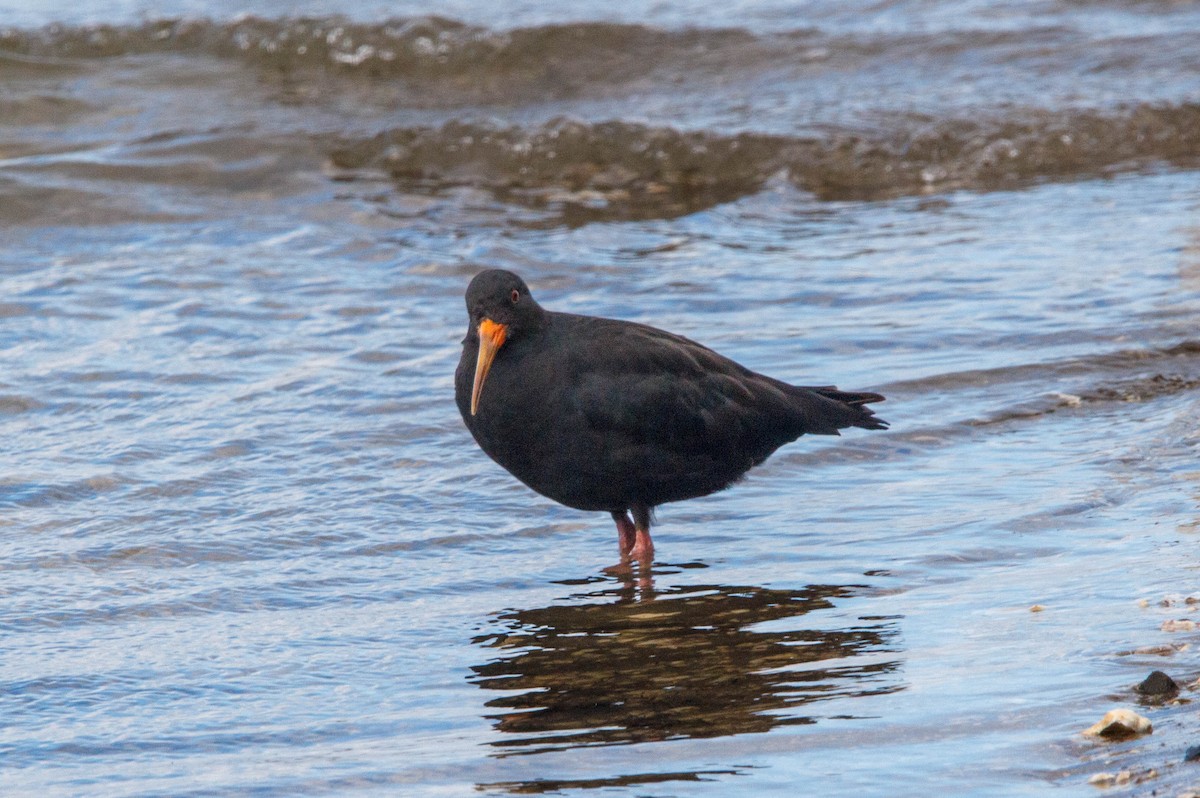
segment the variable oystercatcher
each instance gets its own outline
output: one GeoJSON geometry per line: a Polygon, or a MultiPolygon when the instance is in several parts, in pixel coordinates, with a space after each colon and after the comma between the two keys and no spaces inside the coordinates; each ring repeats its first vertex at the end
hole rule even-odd
{"type": "Polygon", "coordinates": [[[706,495],[729,486],[783,445],[805,434],[837,435],[841,428],[885,429],[888,425],[864,405],[885,400],[879,393],[839,391],[832,387],[797,387],[752,371],[691,340],[644,324],[544,310],[519,276],[505,270],[487,270],[473,278],[465,294],[469,324],[455,378],[456,401],[468,429],[484,452],[533,490],[574,509],[610,512],[617,525],[623,562],[633,558],[647,568],[652,557],[651,512],[656,505],[706,495]]]}

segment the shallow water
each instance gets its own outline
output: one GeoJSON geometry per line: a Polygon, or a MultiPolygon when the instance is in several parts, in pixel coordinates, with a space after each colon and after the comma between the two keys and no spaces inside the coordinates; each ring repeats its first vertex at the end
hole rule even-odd
{"type": "Polygon", "coordinates": [[[1196,7],[1172,3],[880,4],[712,5],[707,16],[670,2],[597,20],[590,5],[446,6],[444,19],[412,21],[403,5],[332,19],[329,8],[213,3],[155,9],[187,20],[146,21],[140,4],[23,5],[0,35],[0,448],[0,631],[0,784],[6,794],[82,795],[331,794],[793,795],[799,784],[825,795],[1096,793],[1089,776],[1129,768],[1143,783],[1115,791],[1177,793],[1200,782],[1182,756],[1200,728],[1189,705],[1140,706],[1131,687],[1157,668],[1186,685],[1200,675],[1195,630],[1164,631],[1164,621],[1196,618],[1200,482],[1200,201],[1196,7]],[[476,450],[451,401],[467,280],[486,266],[518,270],[546,307],[644,321],[684,334],[780,379],[881,391],[891,430],[792,443],[729,492],[659,509],[653,578],[612,577],[617,538],[607,515],[573,512],[532,494],[476,450]],[[1156,725],[1151,737],[1097,744],[1079,733],[1114,706],[1136,707],[1156,725]]]}

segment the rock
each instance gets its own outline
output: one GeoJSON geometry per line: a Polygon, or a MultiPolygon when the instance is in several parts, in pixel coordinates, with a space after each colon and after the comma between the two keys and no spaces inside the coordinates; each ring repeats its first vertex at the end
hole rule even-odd
{"type": "Polygon", "coordinates": [[[1152,732],[1153,728],[1150,720],[1129,709],[1117,709],[1109,712],[1098,722],[1086,730],[1083,734],[1110,739],[1122,739],[1152,732]]]}
{"type": "Polygon", "coordinates": [[[1127,785],[1132,779],[1132,773],[1127,769],[1116,774],[1105,772],[1095,774],[1088,779],[1088,783],[1101,788],[1106,788],[1118,785],[1127,785]]]}
{"type": "Polygon", "coordinates": [[[1045,606],[1038,604],[1033,604],[1028,610],[1033,613],[1037,613],[1041,612],[1045,610],[1045,606]]]}
{"type": "Polygon", "coordinates": [[[1115,773],[1102,772],[1095,774],[1088,779],[1089,784],[1101,788],[1107,788],[1115,786],[1126,786],[1132,784],[1141,784],[1158,778],[1159,774],[1156,769],[1150,768],[1136,771],[1128,769],[1115,773]]]}
{"type": "Polygon", "coordinates": [[[1189,762],[1200,761],[1200,745],[1188,747],[1185,752],[1184,761],[1189,762]]]}
{"type": "Polygon", "coordinates": [[[1188,619],[1178,619],[1174,620],[1168,620],[1163,622],[1160,627],[1161,631],[1167,632],[1196,631],[1197,625],[1195,621],[1188,619]]]}
{"type": "Polygon", "coordinates": [[[1179,693],[1179,686],[1170,676],[1159,670],[1155,670],[1135,688],[1138,693],[1149,698],[1166,699],[1173,697],[1179,693]]]}

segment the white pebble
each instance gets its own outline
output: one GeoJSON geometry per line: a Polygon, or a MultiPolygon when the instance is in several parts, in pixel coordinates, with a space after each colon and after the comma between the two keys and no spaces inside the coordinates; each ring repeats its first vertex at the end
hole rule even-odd
{"type": "Polygon", "coordinates": [[[1129,709],[1117,709],[1108,712],[1101,720],[1086,730],[1085,735],[1109,738],[1121,738],[1151,733],[1153,729],[1150,720],[1129,709]]]}

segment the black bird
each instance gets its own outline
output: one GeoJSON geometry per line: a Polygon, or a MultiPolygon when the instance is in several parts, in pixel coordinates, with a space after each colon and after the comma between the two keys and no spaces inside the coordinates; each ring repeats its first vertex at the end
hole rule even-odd
{"type": "Polygon", "coordinates": [[[874,392],[843,392],[831,387],[797,387],[752,371],[687,338],[638,323],[543,310],[520,277],[505,270],[487,270],[473,278],[465,294],[469,324],[455,378],[456,401],[468,429],[484,452],[536,492],[575,509],[610,512],[617,525],[623,562],[631,558],[648,567],[654,551],[650,535],[651,509],[661,504],[710,494],[731,485],[781,446],[805,434],[837,435],[842,428],[886,429],[887,424],[865,405],[885,399],[874,392]]]}

